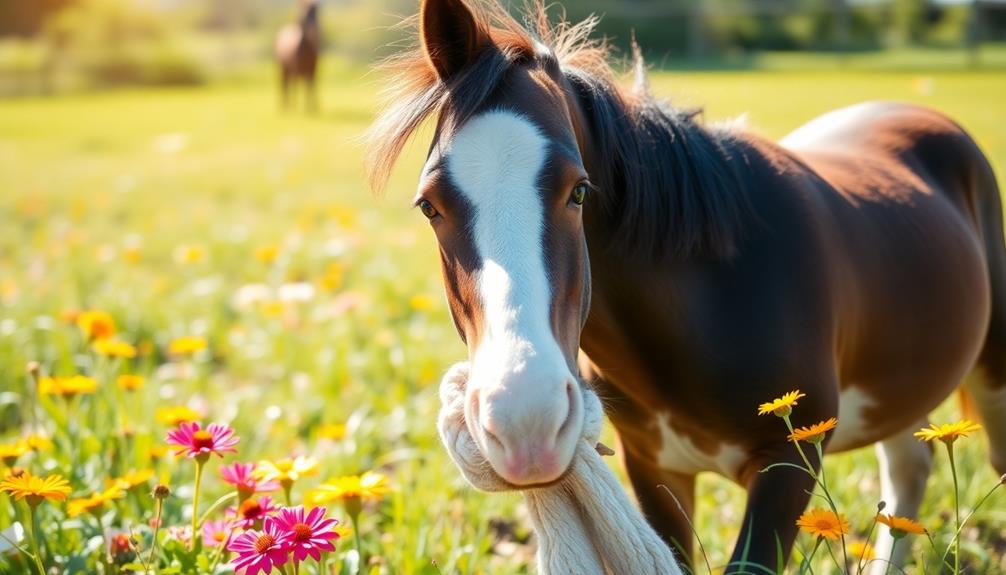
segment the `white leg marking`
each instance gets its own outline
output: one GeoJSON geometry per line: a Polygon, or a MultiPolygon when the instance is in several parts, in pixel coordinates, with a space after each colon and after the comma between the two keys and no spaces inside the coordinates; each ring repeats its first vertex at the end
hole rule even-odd
{"type": "Polygon", "coordinates": [[[721,444],[715,453],[709,454],[698,448],[690,439],[675,432],[671,426],[670,415],[666,413],[660,413],[656,419],[661,441],[660,451],[657,452],[657,466],[662,469],[674,472],[692,474],[704,471],[715,471],[729,478],[736,479],[738,470],[747,457],[747,453],[737,445],[721,444]]]}
{"type": "MultiPolygon", "coordinates": [[[[913,431],[926,425],[924,421],[875,445],[880,471],[881,499],[887,504],[883,513],[915,518],[923,498],[932,463],[933,453],[929,445],[920,441],[912,435],[913,431]]],[[[891,552],[891,546],[895,543],[887,526],[879,525],[875,548],[877,560],[870,564],[870,575],[883,575],[887,567],[886,561],[891,552]]],[[[899,542],[896,548],[893,562],[895,566],[903,566],[911,543],[911,538],[899,542]]]]}
{"type": "Polygon", "coordinates": [[[862,444],[862,439],[860,435],[864,429],[868,429],[864,413],[867,409],[871,409],[876,405],[874,400],[857,387],[849,387],[841,392],[838,417],[838,425],[829,444],[829,452],[841,451],[862,444]]]}

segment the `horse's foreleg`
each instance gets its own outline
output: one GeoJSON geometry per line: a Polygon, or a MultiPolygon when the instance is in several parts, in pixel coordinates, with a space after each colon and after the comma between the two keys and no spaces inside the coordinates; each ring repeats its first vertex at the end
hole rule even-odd
{"type": "MultiPolygon", "coordinates": [[[[886,503],[884,513],[911,518],[915,518],[924,495],[927,480],[932,466],[933,454],[932,447],[912,435],[914,431],[925,426],[925,420],[877,444],[876,449],[880,472],[881,499],[886,503]]],[[[886,527],[880,526],[878,530],[875,551],[876,560],[871,564],[869,572],[873,575],[883,575],[888,569],[887,561],[891,554],[894,541],[886,527]]],[[[892,572],[903,564],[909,551],[910,543],[906,541],[894,548],[892,572]]]]}
{"type": "MultiPolygon", "coordinates": [[[[758,457],[748,462],[747,485],[748,497],[742,527],[729,565],[723,574],[737,574],[766,573],[765,567],[773,573],[778,573],[787,560],[797,533],[796,522],[805,509],[815,485],[814,479],[807,472],[787,466],[774,467],[766,471],[761,471],[772,464],[785,463],[802,467],[806,466],[791,442],[760,452],[758,457]],[[779,565],[780,555],[783,565],[779,565]]],[[[805,450],[811,463],[818,469],[820,464],[813,450],[805,450]]]]}
{"type": "Polygon", "coordinates": [[[692,565],[692,542],[694,537],[690,525],[694,510],[695,494],[695,475],[664,471],[627,454],[625,459],[626,468],[638,501],[645,517],[650,524],[673,549],[682,564],[692,565]]]}
{"type": "Polygon", "coordinates": [[[280,67],[280,101],[283,109],[288,109],[289,106],[291,74],[289,69],[285,65],[281,64],[280,67]]]}

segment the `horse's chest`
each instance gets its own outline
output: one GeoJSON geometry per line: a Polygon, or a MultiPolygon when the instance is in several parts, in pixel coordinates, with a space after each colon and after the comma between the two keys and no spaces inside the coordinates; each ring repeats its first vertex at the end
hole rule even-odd
{"type": "Polygon", "coordinates": [[[652,424],[655,429],[655,449],[653,455],[655,465],[662,470],[688,474],[692,474],[704,471],[715,471],[727,477],[735,478],[747,458],[747,453],[739,446],[723,441],[714,441],[699,437],[680,428],[676,428],[671,414],[667,412],[658,412],[652,424]]]}

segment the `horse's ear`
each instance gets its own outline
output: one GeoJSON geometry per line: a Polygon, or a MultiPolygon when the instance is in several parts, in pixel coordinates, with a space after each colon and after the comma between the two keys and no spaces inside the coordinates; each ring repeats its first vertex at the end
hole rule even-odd
{"type": "Polygon", "coordinates": [[[479,22],[463,0],[423,0],[421,7],[421,38],[423,49],[429,62],[441,79],[446,82],[459,71],[474,61],[479,51],[489,39],[488,33],[479,22]]]}

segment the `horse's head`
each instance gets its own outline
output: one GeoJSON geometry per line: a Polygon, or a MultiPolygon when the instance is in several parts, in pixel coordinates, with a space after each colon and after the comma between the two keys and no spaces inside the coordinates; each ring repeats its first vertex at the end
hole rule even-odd
{"type": "Polygon", "coordinates": [[[421,11],[421,38],[427,66],[448,89],[447,102],[441,110],[435,137],[419,183],[415,203],[429,221],[439,243],[444,280],[453,318],[469,350],[470,368],[465,407],[467,425],[483,453],[499,475],[516,486],[556,481],[568,468],[583,426],[585,393],[576,366],[580,333],[588,311],[590,295],[589,266],[581,210],[591,187],[582,159],[567,85],[553,52],[531,39],[510,38],[505,30],[493,29],[460,0],[424,0],[421,11]],[[480,74],[500,75],[482,80],[480,74]]]}

